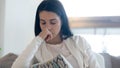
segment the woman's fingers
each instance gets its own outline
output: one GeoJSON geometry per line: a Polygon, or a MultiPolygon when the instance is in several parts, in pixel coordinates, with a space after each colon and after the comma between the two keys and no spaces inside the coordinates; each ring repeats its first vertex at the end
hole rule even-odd
{"type": "Polygon", "coordinates": [[[53,37],[52,33],[46,28],[41,31],[43,32],[40,32],[39,36],[41,37],[46,41],[48,41],[52,39],[53,37]]]}
{"type": "Polygon", "coordinates": [[[52,39],[53,37],[52,33],[47,29],[48,33],[48,34],[45,40],[48,41],[52,39]]]}

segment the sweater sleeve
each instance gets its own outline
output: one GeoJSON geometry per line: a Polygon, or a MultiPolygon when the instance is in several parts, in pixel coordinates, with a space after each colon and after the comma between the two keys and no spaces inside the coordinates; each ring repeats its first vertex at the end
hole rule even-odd
{"type": "Polygon", "coordinates": [[[85,60],[84,59],[85,65],[85,67],[92,68],[104,68],[104,61],[103,57],[100,55],[99,55],[91,50],[91,48],[87,41],[83,38],[82,37],[83,47],[84,50],[82,51],[84,52],[84,56],[85,60]],[[99,60],[100,58],[102,62],[97,61],[99,60]],[[101,65],[102,63],[103,65],[101,65]]]}
{"type": "Polygon", "coordinates": [[[41,44],[42,44],[43,40],[41,37],[37,36],[38,37],[35,37],[32,41],[23,51],[14,62],[12,66],[12,68],[30,68],[30,65],[32,60],[34,56],[41,44]]]}

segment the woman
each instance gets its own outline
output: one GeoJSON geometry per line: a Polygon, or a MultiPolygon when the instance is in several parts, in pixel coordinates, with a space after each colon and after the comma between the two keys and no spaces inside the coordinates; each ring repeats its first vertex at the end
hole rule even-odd
{"type": "Polygon", "coordinates": [[[92,52],[90,46],[88,44],[82,37],[78,36],[73,36],[73,35],[70,30],[68,22],[68,18],[67,17],[64,9],[61,3],[57,0],[45,0],[41,2],[37,9],[35,23],[35,37],[32,41],[26,48],[19,57],[18,57],[14,63],[13,62],[12,68],[28,68],[33,64],[37,62],[42,63],[46,62],[60,54],[65,57],[65,61],[67,61],[68,66],[70,65],[74,68],[102,68],[100,64],[99,64],[97,59],[96,58],[95,53],[92,52]]]}

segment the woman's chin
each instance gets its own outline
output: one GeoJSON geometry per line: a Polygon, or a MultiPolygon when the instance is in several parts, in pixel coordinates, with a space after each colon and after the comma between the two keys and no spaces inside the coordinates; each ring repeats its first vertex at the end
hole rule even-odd
{"type": "Polygon", "coordinates": [[[45,40],[47,44],[48,43],[52,42],[52,39],[48,39],[50,40],[45,40]]]}

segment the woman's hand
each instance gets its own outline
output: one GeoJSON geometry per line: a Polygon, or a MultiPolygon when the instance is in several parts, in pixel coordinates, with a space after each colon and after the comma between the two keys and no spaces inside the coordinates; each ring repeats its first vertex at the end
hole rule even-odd
{"type": "Polygon", "coordinates": [[[52,33],[46,28],[41,31],[43,32],[40,32],[39,36],[46,41],[48,41],[52,39],[53,37],[52,33]]]}

